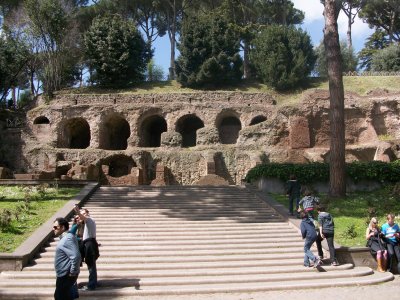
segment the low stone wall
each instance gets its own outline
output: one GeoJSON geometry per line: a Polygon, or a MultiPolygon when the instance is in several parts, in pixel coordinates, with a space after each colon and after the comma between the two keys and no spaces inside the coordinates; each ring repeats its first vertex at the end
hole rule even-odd
{"type": "MultiPolygon", "coordinates": [[[[75,204],[82,205],[95,191],[99,185],[98,183],[87,183],[82,189],[79,194],[69,201],[46,222],[40,227],[26,240],[12,253],[0,253],[0,272],[5,271],[19,271],[31,261],[41,249],[53,236],[52,227],[54,220],[58,217],[64,217],[68,218],[72,216],[73,210],[75,204]]],[[[11,185],[11,182],[7,183],[11,185]]]]}

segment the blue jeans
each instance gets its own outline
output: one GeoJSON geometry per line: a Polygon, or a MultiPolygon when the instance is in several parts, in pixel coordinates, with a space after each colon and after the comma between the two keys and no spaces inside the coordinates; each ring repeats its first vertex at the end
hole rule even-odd
{"type": "Polygon", "coordinates": [[[87,285],[89,289],[95,289],[97,286],[97,274],[96,261],[94,261],[94,262],[90,267],[88,264],[89,278],[88,285],[87,285]]]}
{"type": "Polygon", "coordinates": [[[310,266],[310,261],[314,262],[316,261],[316,257],[314,255],[311,251],[310,249],[312,245],[315,241],[316,240],[313,240],[305,239],[304,247],[304,251],[305,255],[304,256],[304,266],[310,266]]]}

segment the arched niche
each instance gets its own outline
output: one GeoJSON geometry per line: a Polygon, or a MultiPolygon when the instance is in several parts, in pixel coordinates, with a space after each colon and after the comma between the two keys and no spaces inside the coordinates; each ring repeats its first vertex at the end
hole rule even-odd
{"type": "Polygon", "coordinates": [[[59,130],[58,145],[59,148],[83,149],[87,148],[90,144],[91,135],[90,131],[90,127],[88,123],[85,119],[81,118],[71,118],[73,119],[66,120],[59,130]]]}
{"type": "Polygon", "coordinates": [[[251,120],[250,125],[250,126],[258,124],[267,120],[267,118],[266,117],[262,115],[259,115],[255,117],[251,120]]]}
{"type": "Polygon", "coordinates": [[[164,118],[158,115],[155,115],[148,117],[143,121],[141,125],[140,138],[140,147],[160,147],[161,143],[161,134],[167,131],[167,124],[164,118]]]}
{"type": "Polygon", "coordinates": [[[135,162],[132,157],[124,155],[114,155],[104,159],[101,161],[101,165],[105,165],[109,166],[109,170],[108,175],[112,176],[113,177],[121,177],[130,174],[132,168],[137,166],[135,162]]]}
{"type": "Polygon", "coordinates": [[[50,124],[50,122],[48,118],[44,116],[40,116],[36,118],[35,119],[33,123],[35,125],[50,124]]]}
{"type": "Polygon", "coordinates": [[[182,137],[182,146],[185,147],[191,147],[196,146],[197,136],[197,130],[204,127],[204,123],[203,122],[200,118],[193,114],[189,114],[182,117],[178,120],[176,128],[176,131],[180,133],[182,137]]]}
{"type": "Polygon", "coordinates": [[[127,140],[131,134],[130,129],[129,123],[123,118],[119,114],[114,114],[107,117],[100,127],[99,148],[107,150],[126,150],[128,144],[127,140]]]}
{"type": "Polygon", "coordinates": [[[239,134],[240,129],[241,131],[241,123],[239,119],[239,118],[232,114],[229,115],[221,116],[220,119],[218,126],[219,137],[222,144],[235,144],[237,141],[239,134]]]}

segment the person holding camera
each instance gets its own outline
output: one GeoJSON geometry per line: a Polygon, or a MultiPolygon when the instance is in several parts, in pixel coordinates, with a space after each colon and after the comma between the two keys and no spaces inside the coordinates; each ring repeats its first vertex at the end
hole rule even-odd
{"type": "Polygon", "coordinates": [[[391,213],[387,215],[387,221],[386,223],[382,225],[381,231],[384,236],[385,240],[387,244],[388,256],[388,262],[389,260],[388,268],[389,272],[392,269],[393,257],[396,256],[398,264],[397,263],[397,267],[398,273],[400,270],[400,253],[399,238],[400,228],[398,224],[394,222],[395,218],[395,216],[391,213]]]}
{"type": "Polygon", "coordinates": [[[88,268],[89,274],[89,278],[87,286],[82,287],[81,290],[95,290],[98,285],[97,278],[97,272],[96,261],[99,256],[99,247],[96,238],[96,224],[89,214],[89,211],[86,209],[80,209],[76,206],[74,209],[77,214],[84,225],[84,228],[82,240],[83,246],[84,260],[88,268]]]}

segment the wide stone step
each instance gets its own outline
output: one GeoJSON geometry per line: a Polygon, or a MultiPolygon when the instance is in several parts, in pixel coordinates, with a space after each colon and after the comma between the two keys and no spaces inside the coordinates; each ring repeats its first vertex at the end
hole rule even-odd
{"type": "MultiPolygon", "coordinates": [[[[256,254],[247,255],[245,254],[237,254],[215,255],[210,254],[190,256],[183,256],[179,257],[175,256],[171,257],[163,257],[158,254],[154,256],[143,256],[145,257],[133,256],[133,258],[131,252],[126,254],[130,256],[120,257],[111,257],[99,258],[99,264],[113,264],[136,263],[175,263],[188,262],[192,263],[197,262],[211,262],[218,261],[223,262],[244,261],[267,260],[281,260],[288,259],[303,258],[304,254],[300,252],[294,253],[278,253],[256,254]]],[[[55,260],[51,257],[45,257],[40,259],[40,263],[51,263],[55,260]]]]}
{"type": "MultiPolygon", "coordinates": [[[[268,282],[286,280],[311,280],[331,278],[333,279],[339,277],[344,278],[366,276],[374,273],[369,267],[360,267],[348,270],[343,270],[340,272],[335,271],[319,273],[318,271],[298,274],[297,273],[279,274],[247,274],[244,278],[242,274],[236,275],[205,276],[199,277],[185,277],[181,276],[177,277],[165,277],[159,278],[155,277],[149,278],[140,278],[138,277],[130,278],[107,279],[99,281],[102,288],[110,287],[120,287],[135,286],[142,289],[155,286],[168,288],[170,286],[201,285],[210,285],[226,283],[227,284],[236,283],[241,284],[263,282],[268,282]]],[[[40,288],[47,287],[55,287],[55,283],[56,282],[38,278],[25,283],[23,288],[34,287],[40,288]]],[[[21,287],[21,283],[16,280],[5,279],[0,282],[0,287],[6,287],[10,288],[17,287],[21,287]]]]}
{"type": "MultiPolygon", "coordinates": [[[[347,276],[334,278],[324,275],[332,273],[317,273],[321,277],[313,279],[310,285],[310,278],[292,280],[290,277],[281,276],[281,280],[277,281],[244,282],[240,283],[235,282],[231,283],[213,283],[201,284],[181,285],[141,286],[141,283],[133,280],[126,282],[127,286],[122,284],[114,289],[108,286],[102,287],[95,291],[80,292],[80,299],[121,299],[125,297],[130,297],[151,295],[158,296],[172,295],[226,293],[244,293],[260,291],[286,290],[289,289],[312,289],[326,287],[351,286],[375,284],[393,280],[393,275],[390,273],[377,273],[370,276],[347,276]]],[[[9,288],[6,290],[0,290],[0,295],[5,299],[12,297],[15,299],[51,299],[54,292],[54,288],[42,288],[38,289],[34,288],[9,288]]]]}
{"type": "MultiPolygon", "coordinates": [[[[101,255],[102,259],[106,259],[114,257],[127,257],[132,256],[136,258],[139,257],[155,257],[159,256],[166,257],[174,257],[178,256],[183,257],[187,257],[209,255],[215,256],[224,255],[242,255],[265,254],[272,254],[278,251],[275,249],[246,249],[242,250],[238,249],[205,250],[190,250],[186,251],[180,250],[167,250],[163,249],[151,251],[149,250],[145,251],[143,250],[139,251],[125,250],[105,251],[102,247],[101,255]]],[[[284,248],[280,249],[280,254],[287,254],[298,253],[302,251],[303,247],[298,247],[294,248],[284,248]]],[[[45,252],[40,254],[37,256],[43,258],[48,257],[54,258],[54,252],[45,252]]]]}
{"type": "MultiPolygon", "coordinates": [[[[271,274],[294,273],[298,273],[315,272],[315,269],[309,268],[305,268],[301,265],[294,265],[292,266],[286,266],[252,267],[248,266],[244,268],[242,267],[229,267],[213,269],[215,268],[172,270],[143,270],[139,271],[135,270],[121,270],[117,273],[113,270],[98,269],[98,276],[100,279],[119,278],[143,278],[166,277],[208,276],[235,275],[262,274],[271,274]]],[[[9,279],[39,279],[55,279],[55,274],[53,269],[48,271],[41,271],[19,272],[8,271],[1,273],[0,278],[9,279]]],[[[328,265],[319,267],[321,272],[341,271],[342,270],[353,269],[353,264],[345,264],[335,267],[328,265]]],[[[87,267],[82,267],[81,269],[80,278],[82,282],[88,275],[87,267]]]]}
{"type": "MultiPolygon", "coordinates": [[[[211,261],[205,261],[183,262],[179,261],[171,262],[150,262],[144,263],[136,261],[129,263],[103,263],[100,256],[98,269],[119,271],[126,270],[134,270],[138,271],[145,270],[182,270],[211,268],[215,269],[224,268],[236,268],[259,267],[270,267],[293,266],[299,266],[303,264],[303,257],[299,258],[286,258],[282,260],[268,259],[247,260],[243,261],[238,260],[230,261],[217,260],[211,261]]],[[[53,261],[49,262],[42,262],[42,259],[39,259],[39,263],[35,265],[25,267],[23,271],[54,271],[54,265],[53,261]]]]}
{"type": "MultiPolygon", "coordinates": [[[[270,248],[272,245],[276,252],[278,249],[303,247],[304,242],[290,241],[278,243],[274,242],[267,243],[247,244],[228,244],[224,243],[211,245],[209,244],[188,244],[178,245],[174,243],[167,245],[136,245],[138,244],[131,245],[127,245],[124,243],[120,243],[120,245],[106,245],[102,244],[100,248],[101,252],[110,251],[122,251],[126,250],[131,251],[143,251],[161,249],[167,251],[192,250],[198,250],[235,249],[263,249],[270,248]]],[[[55,253],[55,247],[47,247],[44,251],[51,253],[55,253]]]]}
{"type": "MultiPolygon", "coordinates": [[[[197,238],[170,241],[170,239],[163,240],[157,239],[140,239],[133,240],[130,238],[122,237],[116,238],[108,237],[110,238],[105,238],[99,241],[103,247],[107,245],[114,246],[157,246],[162,247],[170,245],[191,245],[189,246],[198,245],[222,245],[232,243],[239,243],[242,245],[250,245],[261,242],[263,243],[272,244],[277,243],[279,249],[281,242],[286,242],[287,238],[283,237],[268,239],[263,239],[247,237],[223,238],[214,239],[206,238],[201,240],[195,239],[197,238]]],[[[53,241],[48,245],[53,248],[58,242],[53,241]]],[[[298,243],[299,241],[297,238],[294,242],[298,243]]],[[[289,243],[294,241],[288,241],[289,243]]]]}

